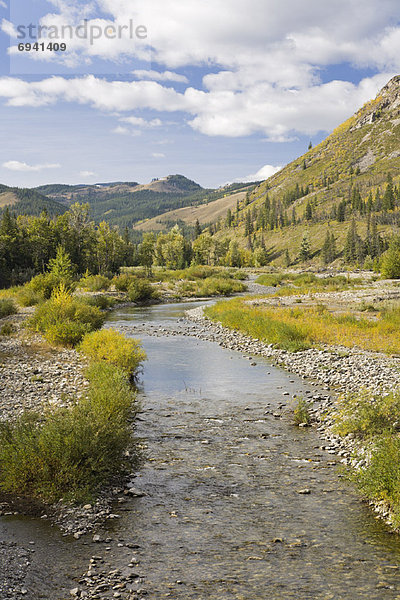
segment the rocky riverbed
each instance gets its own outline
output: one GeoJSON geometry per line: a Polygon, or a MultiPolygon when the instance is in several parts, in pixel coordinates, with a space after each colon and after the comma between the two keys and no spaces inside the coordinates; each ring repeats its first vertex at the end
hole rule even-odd
{"type": "MultiPolygon", "coordinates": [[[[258,356],[266,357],[275,364],[315,384],[320,389],[322,385],[326,393],[308,394],[307,399],[311,401],[310,412],[316,427],[323,442],[321,448],[332,455],[337,455],[343,464],[359,468],[365,465],[366,450],[352,434],[343,438],[333,433],[332,428],[334,415],[337,409],[337,398],[344,394],[355,393],[363,388],[378,393],[387,393],[400,387],[400,357],[391,357],[384,354],[339,346],[327,346],[320,349],[314,348],[295,353],[291,353],[227,328],[206,318],[202,306],[187,310],[185,319],[180,319],[177,327],[162,327],[148,323],[135,326],[135,335],[162,336],[187,336],[216,343],[224,348],[241,352],[256,366],[258,356]]],[[[391,525],[391,515],[384,503],[370,505],[374,510],[391,525]]],[[[288,392],[282,391],[281,417],[287,412],[289,404],[288,392]]],[[[354,300],[354,293],[345,292],[346,301],[354,300]]],[[[335,294],[340,300],[344,302],[340,294],[335,294]]],[[[368,292],[365,296],[370,297],[372,292],[368,292]]],[[[399,291],[392,292],[397,296],[399,291]]],[[[124,325],[119,328],[124,331],[124,325]]]]}
{"type": "MultiPolygon", "coordinates": [[[[261,356],[315,384],[318,392],[307,392],[307,397],[313,402],[312,411],[321,440],[321,448],[329,454],[337,455],[343,463],[348,464],[355,460],[361,465],[363,460],[362,451],[351,436],[342,439],[332,434],[330,427],[336,399],[339,394],[358,390],[362,387],[383,392],[398,388],[400,381],[400,358],[340,347],[314,349],[292,354],[216,324],[205,318],[202,307],[187,310],[187,317],[170,326],[160,326],[151,322],[119,327],[122,331],[126,330],[135,336],[185,336],[213,342],[224,348],[241,352],[253,365],[257,365],[257,357],[261,356]],[[352,459],[351,454],[357,448],[360,457],[352,459]]],[[[41,410],[44,402],[56,405],[67,405],[70,396],[83,394],[87,383],[84,377],[82,358],[74,351],[56,351],[45,346],[39,338],[19,336],[0,339],[0,420],[8,419],[18,415],[26,408],[41,410]]],[[[132,600],[145,596],[143,575],[139,572],[135,544],[124,540],[120,541],[93,533],[88,543],[93,544],[93,554],[78,586],[71,589],[70,596],[92,599],[110,597],[132,600]],[[133,555],[127,560],[125,570],[118,569],[107,561],[107,552],[112,544],[120,546],[122,551],[133,555]]],[[[67,533],[73,535],[78,539],[104,522],[118,520],[130,497],[140,496],[142,491],[135,489],[134,472],[131,479],[123,485],[110,490],[104,498],[97,503],[76,509],[61,504],[51,512],[40,506],[40,515],[49,517],[67,533]]],[[[29,568],[31,547],[3,542],[0,546],[0,561],[2,572],[0,579],[0,597],[5,600],[15,600],[29,596],[24,583],[29,568]]],[[[289,393],[282,388],[282,401],[272,416],[285,419],[290,401],[289,393]]],[[[391,519],[383,505],[375,509],[384,517],[391,519]]],[[[10,505],[3,505],[3,514],[10,514],[10,505]]],[[[18,324],[21,316],[11,318],[18,324]]]]}

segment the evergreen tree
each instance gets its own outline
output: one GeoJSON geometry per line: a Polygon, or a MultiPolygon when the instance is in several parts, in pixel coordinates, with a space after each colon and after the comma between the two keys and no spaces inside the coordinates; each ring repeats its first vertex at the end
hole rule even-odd
{"type": "Polygon", "coordinates": [[[344,249],[344,257],[347,263],[353,264],[362,257],[362,253],[360,249],[362,244],[361,240],[358,234],[355,220],[353,219],[351,223],[347,234],[346,241],[344,249]]]}
{"type": "Polygon", "coordinates": [[[393,181],[392,177],[390,173],[388,173],[387,178],[387,184],[382,203],[383,210],[388,211],[393,210],[395,206],[395,197],[393,185],[393,181]]]}
{"type": "Polygon", "coordinates": [[[49,264],[49,269],[51,274],[61,282],[68,284],[72,282],[73,274],[74,271],[71,260],[69,255],[62,246],[58,246],[57,249],[56,256],[54,259],[50,259],[49,264]]]}
{"type": "Polygon", "coordinates": [[[305,211],[305,218],[307,221],[311,221],[313,217],[313,213],[311,204],[308,200],[305,211]]]}
{"type": "Polygon", "coordinates": [[[305,232],[303,236],[301,244],[300,249],[299,257],[302,262],[309,260],[311,251],[311,246],[307,232],[305,232]]]}
{"type": "Polygon", "coordinates": [[[389,248],[383,259],[382,264],[381,270],[383,277],[390,279],[396,279],[400,278],[400,234],[391,239],[389,248]]]}
{"type": "Polygon", "coordinates": [[[291,265],[291,261],[289,251],[288,249],[285,250],[284,259],[284,265],[285,267],[289,267],[291,265]]]}
{"type": "MultiPolygon", "coordinates": [[[[196,219],[195,226],[194,234],[196,239],[201,235],[202,231],[200,224],[198,219],[196,219]]],[[[230,217],[229,227],[231,226],[232,218],[231,212],[229,208],[228,210],[230,217]]]]}
{"type": "Polygon", "coordinates": [[[339,222],[343,222],[345,221],[346,213],[346,204],[345,200],[343,200],[338,204],[337,209],[337,221],[339,222]]]}
{"type": "Polygon", "coordinates": [[[322,248],[322,257],[324,264],[328,264],[334,261],[336,257],[336,249],[335,238],[333,234],[328,230],[322,248]]]}
{"type": "Polygon", "coordinates": [[[377,213],[378,212],[382,209],[382,198],[380,193],[380,189],[378,188],[376,191],[375,195],[374,204],[374,209],[377,213]]]}
{"type": "Polygon", "coordinates": [[[370,213],[372,211],[373,207],[373,199],[372,192],[370,191],[367,202],[367,212],[370,213]]]}

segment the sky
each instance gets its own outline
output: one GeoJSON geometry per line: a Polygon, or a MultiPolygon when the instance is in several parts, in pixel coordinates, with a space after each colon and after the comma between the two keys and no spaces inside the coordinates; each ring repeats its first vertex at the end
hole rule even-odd
{"type": "Polygon", "coordinates": [[[113,181],[136,181],[142,183],[171,174],[182,174],[206,187],[217,187],[231,181],[263,180],[306,151],[310,140],[315,145],[377,93],[393,76],[400,73],[400,21],[398,0],[267,0],[39,0],[0,0],[0,183],[28,188],[47,183],[91,183],[113,181]]]}

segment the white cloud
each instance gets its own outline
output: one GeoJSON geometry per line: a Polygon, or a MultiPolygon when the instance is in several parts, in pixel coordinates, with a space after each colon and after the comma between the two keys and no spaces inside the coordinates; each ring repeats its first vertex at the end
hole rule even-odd
{"type": "Polygon", "coordinates": [[[282,166],[275,166],[267,164],[259,169],[256,173],[250,174],[244,177],[236,179],[237,182],[242,182],[246,183],[247,182],[262,181],[267,179],[282,169],[282,166]]]}
{"type": "Polygon", "coordinates": [[[132,117],[121,118],[120,121],[123,122],[127,123],[136,127],[145,128],[147,128],[158,127],[162,125],[162,121],[159,119],[153,119],[149,121],[147,121],[144,119],[139,117],[131,116],[132,117]]]}
{"type": "Polygon", "coordinates": [[[120,126],[118,126],[112,130],[112,134],[113,133],[120,135],[128,135],[130,134],[130,130],[128,128],[120,126]]]}
{"type": "Polygon", "coordinates": [[[155,158],[165,158],[166,155],[163,153],[158,153],[154,152],[156,153],[152,153],[152,157],[155,158]]]}
{"type": "MultiPolygon", "coordinates": [[[[123,135],[138,135],[129,129],[129,125],[139,130],[162,125],[160,119],[146,120],[134,115],[123,117],[126,113],[147,109],[160,112],[181,112],[194,130],[209,136],[235,137],[261,133],[270,141],[288,141],[297,132],[308,135],[330,130],[349,116],[384,85],[390,77],[400,71],[400,28],[398,24],[398,0],[336,0],[330,3],[313,0],[301,3],[296,0],[247,0],[245,12],[242,0],[214,0],[210,2],[171,0],[94,0],[90,3],[81,3],[76,0],[51,0],[60,14],[47,14],[41,24],[78,24],[84,15],[89,19],[88,25],[124,25],[133,17],[135,23],[147,25],[154,59],[165,71],[137,69],[131,72],[139,81],[110,81],[92,76],[71,78],[55,77],[32,82],[9,78],[0,78],[0,94],[10,106],[44,106],[66,101],[90,106],[98,110],[116,114],[121,124],[113,132],[123,135]],[[379,74],[365,79],[356,85],[346,81],[321,82],[319,70],[340,62],[380,70],[379,74]],[[189,86],[185,77],[171,70],[198,64],[206,70],[202,89],[189,86]],[[175,81],[188,84],[185,90],[178,92],[167,83],[175,81]],[[96,5],[109,15],[107,20],[94,18],[96,5]]],[[[143,57],[144,49],[124,36],[121,40],[102,39],[91,45],[85,40],[67,40],[71,52],[64,57],[71,65],[88,63],[98,56],[117,61],[128,57],[132,60],[143,57]]]]}
{"type": "Polygon", "coordinates": [[[0,0],[0,7],[7,9],[7,4],[2,0],[0,0]]]}
{"type": "Polygon", "coordinates": [[[83,170],[84,171],[80,171],[80,173],[79,173],[82,178],[89,178],[96,175],[96,173],[91,171],[83,170]]]}
{"type": "MultiPolygon", "coordinates": [[[[160,112],[182,111],[188,115],[188,124],[195,130],[210,136],[241,137],[261,132],[271,141],[284,141],[291,137],[294,131],[309,135],[322,131],[329,131],[349,116],[365,102],[374,96],[393,74],[385,73],[363,80],[357,85],[342,80],[300,88],[288,89],[261,82],[241,92],[230,90],[215,90],[205,91],[189,88],[181,93],[155,82],[137,81],[133,82],[109,81],[92,76],[70,79],[54,77],[37,82],[30,82],[8,77],[0,78],[0,97],[5,97],[10,106],[44,106],[63,101],[87,104],[103,111],[120,113],[148,108],[160,112]]],[[[135,116],[123,117],[118,120],[136,127],[156,127],[162,125],[159,119],[149,121],[135,116]]],[[[139,134],[130,131],[127,127],[120,125],[113,132],[120,134],[139,134]]]]}
{"type": "Polygon", "coordinates": [[[57,163],[50,163],[34,165],[30,165],[24,162],[16,161],[7,161],[2,164],[3,167],[9,170],[23,172],[37,172],[48,169],[54,169],[61,168],[61,165],[57,163]]]}
{"type": "Polygon", "coordinates": [[[144,80],[163,81],[168,81],[182,83],[190,83],[187,77],[170,71],[160,72],[152,70],[135,70],[131,73],[138,79],[144,80]]]}
{"type": "Polygon", "coordinates": [[[136,129],[136,130],[121,126],[118,126],[110,132],[118,135],[131,136],[135,137],[140,136],[142,132],[140,130],[136,129]]]}
{"type": "MultiPolygon", "coordinates": [[[[1,22],[1,24],[0,29],[7,35],[11,37],[16,37],[17,33],[17,31],[14,25],[9,21],[3,18],[1,22]]],[[[7,8],[3,3],[0,3],[0,6],[7,8]]]]}

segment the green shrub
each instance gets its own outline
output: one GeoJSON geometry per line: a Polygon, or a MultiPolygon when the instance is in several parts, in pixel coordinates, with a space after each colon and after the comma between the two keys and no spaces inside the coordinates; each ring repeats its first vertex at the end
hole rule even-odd
{"type": "Polygon", "coordinates": [[[1,318],[17,313],[17,309],[13,300],[11,299],[0,299],[0,318],[1,318]]]}
{"type": "MultiPolygon", "coordinates": [[[[195,297],[198,292],[198,283],[194,281],[182,281],[177,284],[176,291],[176,297],[195,297]]],[[[170,289],[174,289],[174,285],[172,284],[170,289]]]]}
{"type": "Polygon", "coordinates": [[[23,307],[29,307],[34,306],[40,303],[45,298],[41,294],[31,288],[28,284],[20,289],[16,294],[16,299],[19,305],[23,307]]]}
{"type": "Polygon", "coordinates": [[[374,394],[367,390],[363,390],[358,393],[347,395],[340,399],[339,409],[335,417],[335,429],[341,435],[346,435],[352,433],[365,437],[387,433],[394,433],[400,429],[400,393],[392,393],[385,395],[374,394]]]}
{"type": "Polygon", "coordinates": [[[96,292],[108,290],[112,282],[106,277],[101,275],[91,275],[87,274],[83,277],[82,277],[78,283],[79,287],[88,291],[96,292]]]}
{"type": "Polygon", "coordinates": [[[36,331],[42,333],[49,343],[68,347],[72,347],[79,343],[85,334],[100,328],[104,322],[105,316],[97,307],[93,307],[82,301],[72,297],[65,288],[61,287],[53,295],[51,299],[39,305],[34,314],[28,322],[29,326],[36,331]]]}
{"type": "Polygon", "coordinates": [[[7,322],[0,326],[0,335],[3,336],[10,336],[16,333],[16,329],[14,325],[10,322],[7,322]]]}
{"type": "Polygon", "coordinates": [[[279,274],[264,274],[262,275],[256,279],[256,283],[269,287],[276,287],[281,284],[284,277],[283,274],[277,275],[279,274]]]}
{"type": "Polygon", "coordinates": [[[33,413],[26,413],[14,423],[0,423],[0,490],[52,502],[60,500],[88,501],[106,484],[116,477],[124,473],[128,467],[126,455],[127,451],[136,456],[128,420],[134,407],[135,394],[123,371],[111,365],[104,363],[90,367],[87,374],[90,383],[87,397],[73,404],[71,408],[58,408],[46,411],[44,417],[33,413]]]}
{"type": "Polygon", "coordinates": [[[215,267],[198,265],[194,265],[185,270],[181,272],[182,274],[182,278],[193,279],[205,279],[219,274],[222,270],[215,267]]]}
{"type": "Polygon", "coordinates": [[[126,338],[123,334],[111,329],[104,329],[86,335],[79,347],[79,351],[95,361],[106,361],[118,367],[130,376],[134,376],[142,361],[146,360],[146,355],[141,346],[140,342],[134,339],[126,338]]]}
{"type": "Polygon", "coordinates": [[[114,277],[112,281],[112,284],[114,284],[116,290],[122,292],[127,292],[132,282],[133,278],[133,277],[125,273],[122,274],[114,277]]]}
{"type": "Polygon", "coordinates": [[[199,296],[208,296],[225,295],[227,296],[236,293],[242,292],[246,290],[246,286],[240,281],[218,277],[210,277],[199,283],[197,294],[199,296]]]}
{"type": "Polygon", "coordinates": [[[294,424],[299,425],[304,425],[302,424],[310,425],[311,421],[311,417],[310,412],[311,403],[303,398],[304,397],[300,397],[296,399],[296,403],[293,409],[294,424]]]}
{"type": "Polygon", "coordinates": [[[229,277],[237,280],[244,281],[248,279],[248,276],[246,272],[239,269],[228,269],[226,272],[229,277]]]}
{"type": "Polygon", "coordinates": [[[83,296],[79,299],[91,306],[95,306],[102,310],[106,310],[113,307],[116,303],[116,301],[113,297],[104,295],[96,295],[92,296],[83,296]]]}
{"type": "Polygon", "coordinates": [[[385,436],[375,441],[375,447],[372,451],[368,466],[354,473],[354,477],[360,489],[365,496],[371,500],[376,501],[384,501],[390,508],[392,512],[394,525],[398,528],[400,527],[400,439],[396,436],[385,436]]]}
{"type": "Polygon", "coordinates": [[[71,281],[66,282],[56,275],[52,273],[45,273],[35,276],[28,284],[24,287],[32,291],[36,294],[43,299],[49,299],[51,296],[54,290],[62,284],[69,290],[73,290],[73,285],[71,281]]]}
{"type": "Polygon", "coordinates": [[[128,292],[128,297],[131,302],[143,302],[151,299],[155,299],[159,297],[158,291],[147,281],[142,279],[134,279],[129,287],[128,292]]]}

